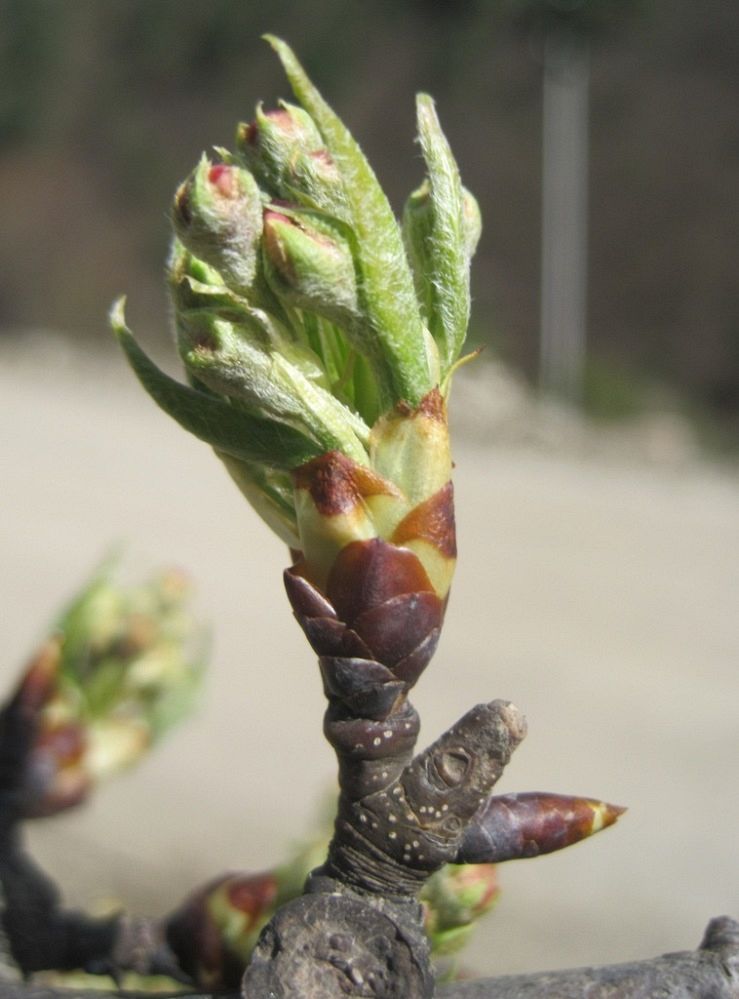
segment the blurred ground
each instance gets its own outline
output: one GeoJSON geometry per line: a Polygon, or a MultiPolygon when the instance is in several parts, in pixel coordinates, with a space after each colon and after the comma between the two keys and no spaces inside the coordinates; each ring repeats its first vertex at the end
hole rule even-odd
{"type": "MultiPolygon", "coordinates": [[[[708,917],[739,909],[737,760],[739,756],[739,635],[736,600],[739,589],[739,477],[700,458],[685,427],[667,416],[607,434],[550,407],[534,407],[520,386],[494,371],[456,384],[452,405],[467,406],[455,452],[460,562],[442,645],[415,696],[428,742],[476,701],[510,697],[527,713],[531,732],[508,769],[500,790],[545,790],[590,794],[630,806],[617,828],[559,855],[503,867],[503,898],[468,955],[478,974],[623,960],[696,946],[708,917]]],[[[323,696],[311,654],[287,609],[280,577],[286,555],[243,502],[208,450],[157,412],[113,354],[86,359],[51,339],[27,337],[23,350],[6,338],[0,356],[3,440],[2,597],[5,647],[0,677],[4,690],[56,610],[113,544],[125,540],[134,573],[174,560],[192,573],[215,631],[214,661],[202,711],[140,768],[106,788],[88,810],[32,829],[33,848],[75,904],[117,896],[131,910],[159,913],[174,905],[186,889],[223,868],[268,866],[281,858],[286,844],[312,830],[318,803],[333,784],[333,760],[319,730],[323,696]]]]}

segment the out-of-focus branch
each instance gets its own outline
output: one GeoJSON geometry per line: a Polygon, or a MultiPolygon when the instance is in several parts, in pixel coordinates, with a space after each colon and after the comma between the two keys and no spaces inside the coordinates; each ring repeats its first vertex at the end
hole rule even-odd
{"type": "Polygon", "coordinates": [[[439,999],[575,999],[649,999],[735,999],[739,994],[739,922],[727,916],[711,919],[698,950],[671,953],[648,960],[624,964],[511,976],[454,984],[438,990],[439,999]]]}

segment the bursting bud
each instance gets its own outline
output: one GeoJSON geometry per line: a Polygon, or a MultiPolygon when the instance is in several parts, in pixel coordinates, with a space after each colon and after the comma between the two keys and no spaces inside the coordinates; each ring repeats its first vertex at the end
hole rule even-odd
{"type": "MultiPolygon", "coordinates": [[[[177,193],[174,216],[177,241],[169,267],[178,343],[188,376],[185,386],[158,369],[139,348],[124,321],[122,301],[111,312],[112,325],[135,372],[156,402],[190,432],[212,445],[249,501],[293,550],[297,576],[289,579],[297,602],[296,613],[310,631],[314,617],[323,618],[330,579],[343,550],[354,545],[342,566],[361,574],[380,552],[384,561],[402,561],[409,553],[418,567],[419,587],[393,595],[424,614],[402,636],[422,636],[427,654],[439,633],[441,610],[434,604],[431,624],[426,615],[427,595],[445,605],[456,555],[446,401],[450,378],[462,347],[469,310],[469,258],[477,233],[475,210],[466,211],[459,173],[428,97],[419,97],[418,124],[427,177],[427,195],[417,197],[419,219],[430,205],[429,245],[421,267],[430,302],[419,301],[401,229],[371,167],[352,135],[318,92],[287,45],[270,36],[300,107],[284,103],[273,112],[258,107],[253,123],[238,128],[239,158],[224,152],[218,166],[205,158],[177,193]],[[318,594],[305,597],[306,586],[318,594]]],[[[384,609],[388,624],[372,628],[373,642],[364,644],[394,666],[407,657],[390,643],[392,608],[384,609]]],[[[354,630],[336,609],[321,633],[354,630]]],[[[420,669],[418,656],[406,671],[410,684],[420,669]]],[[[329,646],[313,643],[323,656],[329,646]]]]}
{"type": "Polygon", "coordinates": [[[307,876],[325,857],[326,841],[322,838],[299,849],[287,863],[275,869],[261,872],[232,872],[216,878],[190,894],[165,923],[166,940],[176,956],[180,966],[201,989],[236,991],[261,931],[279,906],[301,894],[307,876]]]}
{"type": "Polygon", "coordinates": [[[81,803],[101,780],[138,761],[154,742],[191,710],[201,673],[202,639],[187,607],[189,587],[181,573],[171,570],[137,587],[123,587],[113,582],[109,566],[97,575],[57,622],[55,641],[42,647],[48,651],[33,661],[20,687],[23,691],[38,686],[39,663],[46,663],[44,697],[37,699],[34,721],[34,736],[23,761],[23,814],[25,818],[50,816],[81,803]]]}
{"type": "Polygon", "coordinates": [[[166,921],[165,931],[167,943],[177,957],[178,964],[200,988],[211,990],[237,989],[250,955],[261,929],[275,912],[279,886],[275,872],[263,872],[254,874],[236,873],[222,876],[192,893],[166,921]]]}
{"type": "Polygon", "coordinates": [[[317,209],[348,221],[346,199],[340,174],[311,116],[300,107],[282,102],[279,108],[265,112],[259,104],[254,119],[250,124],[240,124],[237,129],[237,146],[245,163],[265,189],[275,198],[295,202],[304,207],[317,209]]]}
{"type": "Polygon", "coordinates": [[[425,928],[431,942],[432,952],[436,955],[451,954],[466,945],[473,930],[473,924],[493,906],[499,895],[499,887],[495,865],[485,863],[479,864],[447,865],[430,877],[424,886],[421,897],[425,914],[425,928]]]}
{"type": "Polygon", "coordinates": [[[326,224],[319,228],[298,215],[267,209],[264,213],[263,250],[266,276],[271,286],[278,296],[290,305],[311,311],[344,327],[356,321],[359,310],[354,263],[348,243],[326,224]]]}
{"type": "Polygon", "coordinates": [[[237,166],[223,163],[214,164],[204,155],[190,177],[180,185],[176,193],[172,213],[175,231],[182,244],[196,256],[219,272],[223,279],[236,291],[245,294],[253,287],[257,275],[258,253],[262,221],[262,206],[260,192],[254,177],[247,171],[237,166]]]}

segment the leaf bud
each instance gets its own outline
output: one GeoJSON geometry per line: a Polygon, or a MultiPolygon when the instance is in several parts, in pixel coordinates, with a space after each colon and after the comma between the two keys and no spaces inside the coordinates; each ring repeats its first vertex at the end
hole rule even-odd
{"type": "MultiPolygon", "coordinates": [[[[427,179],[410,194],[404,207],[402,222],[406,249],[412,264],[416,289],[424,315],[428,316],[431,302],[434,262],[432,258],[432,238],[434,219],[434,209],[431,194],[431,185],[427,179]]],[[[477,200],[464,186],[462,192],[462,234],[464,250],[468,263],[472,259],[478,244],[482,228],[481,212],[477,200]]]]}
{"type": "Polygon", "coordinates": [[[262,220],[262,207],[261,196],[255,179],[248,171],[233,165],[222,163],[214,164],[205,155],[188,179],[181,184],[176,193],[172,214],[173,223],[178,238],[193,254],[217,270],[227,284],[242,293],[248,292],[256,279],[262,220]]]}
{"type": "Polygon", "coordinates": [[[275,197],[296,202],[305,207],[318,209],[347,220],[348,212],[341,176],[311,116],[302,108],[282,102],[280,108],[264,112],[261,105],[257,106],[255,119],[249,124],[239,124],[237,131],[237,145],[246,164],[261,184],[275,197]]]}
{"type": "Polygon", "coordinates": [[[310,221],[292,213],[288,215],[274,209],[267,209],[264,214],[263,251],[267,279],[277,295],[290,305],[311,311],[342,326],[352,325],[359,317],[359,306],[353,257],[348,242],[329,226],[311,225],[310,221]]]}
{"type": "Polygon", "coordinates": [[[298,106],[283,102],[279,108],[264,112],[261,102],[257,105],[254,120],[250,123],[240,123],[237,127],[236,144],[247,166],[266,187],[278,190],[283,176],[298,152],[309,153],[323,149],[324,143],[317,127],[308,113],[298,106]]]}
{"type": "Polygon", "coordinates": [[[326,450],[338,448],[360,462],[366,462],[367,456],[361,440],[368,432],[362,421],[315,381],[310,353],[296,344],[287,349],[272,342],[268,325],[260,325],[259,310],[244,310],[224,314],[205,307],[176,314],[178,347],[189,374],[212,391],[240,401],[247,410],[295,428],[326,450]]]}

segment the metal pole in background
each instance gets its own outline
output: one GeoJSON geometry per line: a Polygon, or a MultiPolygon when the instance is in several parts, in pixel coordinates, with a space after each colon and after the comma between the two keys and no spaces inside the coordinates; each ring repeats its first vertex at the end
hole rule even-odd
{"type": "Polygon", "coordinates": [[[581,401],[586,342],[588,164],[588,105],[589,53],[587,41],[565,32],[551,31],[546,41],[543,78],[542,242],[541,283],[540,382],[541,391],[555,394],[575,404],[581,401]]]}

